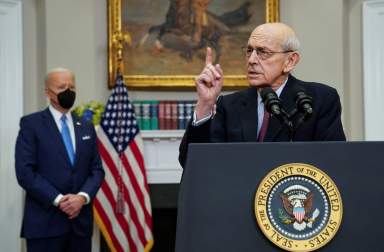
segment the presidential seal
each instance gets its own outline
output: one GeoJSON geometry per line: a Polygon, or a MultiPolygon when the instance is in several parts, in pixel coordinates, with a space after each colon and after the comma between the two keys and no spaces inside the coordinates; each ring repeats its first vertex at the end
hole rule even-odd
{"type": "Polygon", "coordinates": [[[341,196],[335,184],[330,177],[321,170],[309,164],[295,163],[291,163],[273,169],[261,182],[256,192],[255,199],[255,213],[258,224],[265,236],[276,245],[285,250],[290,251],[309,251],[316,250],[330,242],[337,232],[341,223],[343,210],[341,196]]]}

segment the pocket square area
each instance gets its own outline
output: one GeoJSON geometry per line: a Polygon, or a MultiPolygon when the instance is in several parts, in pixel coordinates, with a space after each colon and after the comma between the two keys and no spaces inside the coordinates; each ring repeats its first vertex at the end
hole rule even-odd
{"type": "Polygon", "coordinates": [[[87,136],[83,136],[82,139],[83,140],[87,140],[91,138],[88,134],[87,136]]]}

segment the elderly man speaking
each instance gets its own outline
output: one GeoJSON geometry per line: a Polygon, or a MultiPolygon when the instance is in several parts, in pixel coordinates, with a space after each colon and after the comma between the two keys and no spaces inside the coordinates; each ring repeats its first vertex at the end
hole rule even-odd
{"type": "Polygon", "coordinates": [[[251,34],[247,44],[244,48],[247,70],[247,79],[251,87],[225,96],[219,96],[223,85],[223,71],[219,64],[212,65],[212,51],[208,47],[206,57],[206,64],[200,75],[196,77],[195,83],[198,97],[195,113],[185,133],[180,146],[179,161],[184,168],[189,143],[198,142],[258,142],[305,141],[346,141],[341,121],[341,108],[340,99],[336,90],[326,85],[318,83],[301,81],[290,74],[300,60],[299,48],[300,44],[293,30],[288,26],[282,23],[267,23],[256,27],[251,34]],[[305,92],[313,102],[311,117],[296,128],[293,136],[291,132],[277,116],[271,116],[264,108],[264,103],[259,92],[266,87],[271,87],[281,101],[281,107],[288,112],[295,109],[298,90],[305,92]]]}

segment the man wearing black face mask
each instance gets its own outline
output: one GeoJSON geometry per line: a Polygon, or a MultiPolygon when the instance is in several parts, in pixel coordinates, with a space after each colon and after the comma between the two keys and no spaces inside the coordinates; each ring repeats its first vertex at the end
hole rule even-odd
{"type": "Polygon", "coordinates": [[[67,252],[77,251],[91,251],[91,238],[93,226],[92,206],[91,202],[103,181],[104,175],[97,147],[96,136],[93,125],[71,114],[70,109],[73,105],[76,97],[75,88],[75,78],[72,72],[66,69],[58,68],[47,73],[45,84],[45,93],[50,102],[49,107],[42,111],[21,118],[20,129],[16,144],[16,175],[19,183],[26,192],[25,205],[21,236],[27,239],[27,251],[39,251],[67,252]]]}

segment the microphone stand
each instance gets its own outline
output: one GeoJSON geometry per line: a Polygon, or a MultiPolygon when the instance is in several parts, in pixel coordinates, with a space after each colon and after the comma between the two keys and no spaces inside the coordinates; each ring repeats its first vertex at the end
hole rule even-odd
{"type": "Polygon", "coordinates": [[[312,114],[306,112],[302,113],[299,113],[299,110],[296,108],[292,110],[288,115],[289,118],[292,123],[292,127],[290,129],[290,141],[293,141],[293,139],[295,135],[297,130],[312,114]],[[299,116],[294,121],[294,119],[298,114],[299,116]]]}
{"type": "Polygon", "coordinates": [[[276,93],[272,89],[271,87],[266,87],[261,90],[260,94],[263,102],[266,109],[279,120],[281,124],[286,126],[289,131],[289,140],[292,142],[298,128],[298,127],[312,115],[312,98],[304,93],[304,91],[300,90],[297,92],[296,101],[296,107],[288,114],[282,107],[279,99],[276,93]]]}
{"type": "Polygon", "coordinates": [[[291,142],[292,142],[294,134],[295,134],[295,127],[293,121],[290,119],[292,118],[290,113],[288,114],[282,107],[281,109],[281,113],[279,114],[275,114],[275,115],[278,119],[282,125],[284,125],[288,128],[289,132],[289,138],[291,142]]]}

